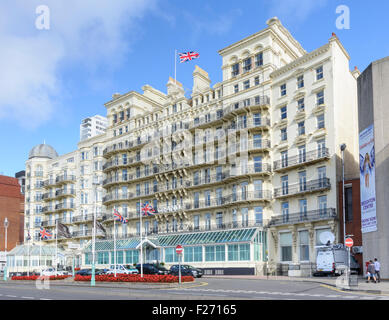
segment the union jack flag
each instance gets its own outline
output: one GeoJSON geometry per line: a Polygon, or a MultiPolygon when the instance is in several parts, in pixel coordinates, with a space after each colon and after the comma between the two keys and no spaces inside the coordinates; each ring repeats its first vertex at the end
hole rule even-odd
{"type": "Polygon", "coordinates": [[[142,214],[145,216],[151,216],[155,214],[156,212],[154,208],[148,203],[146,202],[142,207],[142,214]]]}
{"type": "Polygon", "coordinates": [[[124,224],[125,224],[129,221],[123,217],[115,208],[113,214],[114,215],[114,219],[117,221],[119,221],[123,223],[124,224]]]}
{"type": "Polygon", "coordinates": [[[200,57],[199,53],[191,51],[191,52],[182,53],[178,53],[178,54],[180,58],[180,63],[190,61],[194,59],[196,59],[200,57]]]}
{"type": "Polygon", "coordinates": [[[46,229],[42,227],[41,226],[40,233],[41,238],[46,240],[51,238],[52,237],[52,233],[51,233],[46,229]]]}

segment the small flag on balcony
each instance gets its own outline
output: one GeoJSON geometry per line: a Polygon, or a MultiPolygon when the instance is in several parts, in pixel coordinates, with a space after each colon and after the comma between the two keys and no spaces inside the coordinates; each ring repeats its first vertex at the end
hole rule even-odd
{"type": "Polygon", "coordinates": [[[51,238],[52,238],[52,233],[51,233],[46,229],[42,227],[41,227],[40,231],[40,235],[42,239],[47,240],[51,238]]]}
{"type": "Polygon", "coordinates": [[[180,63],[186,62],[195,59],[199,58],[199,53],[191,51],[191,52],[182,53],[178,53],[178,54],[180,58],[180,63]]]}
{"type": "Polygon", "coordinates": [[[113,214],[114,215],[114,219],[117,221],[119,221],[123,223],[124,224],[125,224],[129,221],[123,217],[115,208],[113,214]]]}
{"type": "Polygon", "coordinates": [[[156,212],[154,208],[147,202],[142,206],[142,214],[145,216],[151,216],[155,215],[156,212]]]}
{"type": "Polygon", "coordinates": [[[28,234],[26,240],[29,241],[31,240],[31,236],[29,231],[28,229],[28,234]]]}
{"type": "Polygon", "coordinates": [[[106,230],[102,224],[98,221],[96,221],[97,230],[95,231],[100,231],[103,235],[105,238],[106,234],[106,230]]]}
{"type": "Polygon", "coordinates": [[[72,237],[67,226],[61,223],[58,223],[58,235],[61,237],[70,238],[72,237]]]}

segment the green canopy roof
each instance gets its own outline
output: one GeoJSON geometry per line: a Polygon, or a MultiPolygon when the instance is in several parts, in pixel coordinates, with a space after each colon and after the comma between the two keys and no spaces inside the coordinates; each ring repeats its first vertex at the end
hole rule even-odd
{"type": "MultiPolygon", "coordinates": [[[[27,255],[34,256],[39,256],[40,254],[43,256],[52,256],[56,254],[56,247],[54,246],[42,245],[43,246],[35,245],[21,245],[17,246],[9,252],[8,251],[7,256],[29,256],[27,255]]],[[[58,253],[63,255],[64,251],[60,248],[58,248],[58,253]]]]}
{"type": "MultiPolygon", "coordinates": [[[[174,247],[178,245],[196,245],[207,244],[222,243],[245,242],[251,242],[259,228],[248,228],[246,229],[216,231],[200,232],[180,234],[164,235],[160,235],[148,238],[147,239],[158,247],[174,247]]],[[[116,250],[136,249],[140,243],[140,238],[138,237],[116,241],[116,250]]],[[[96,251],[114,251],[114,245],[113,240],[96,241],[95,247],[96,251]]],[[[83,252],[91,252],[92,248],[91,241],[85,248],[83,252]]]]}

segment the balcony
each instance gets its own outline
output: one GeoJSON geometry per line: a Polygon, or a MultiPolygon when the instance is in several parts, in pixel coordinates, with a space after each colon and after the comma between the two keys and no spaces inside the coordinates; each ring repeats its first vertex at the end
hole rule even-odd
{"type": "Polygon", "coordinates": [[[62,190],[57,190],[55,193],[56,197],[60,198],[61,197],[71,196],[75,196],[75,190],[73,189],[68,190],[60,189],[62,190]]]}
{"type": "Polygon", "coordinates": [[[210,113],[201,115],[197,118],[192,121],[191,122],[189,126],[190,129],[200,128],[204,126],[204,127],[212,125],[214,125],[217,121],[222,122],[223,116],[224,116],[224,112],[221,108],[221,110],[219,110],[215,113],[210,113]]]}
{"type": "Polygon", "coordinates": [[[72,182],[76,181],[76,177],[73,175],[63,175],[56,178],[56,184],[59,184],[68,182],[72,182]]]}
{"type": "MultiPolygon", "coordinates": [[[[81,215],[73,216],[73,220],[72,218],[74,224],[79,223],[93,222],[94,220],[94,215],[92,214],[88,214],[90,215],[81,215]]],[[[96,219],[98,220],[102,219],[103,214],[96,214],[96,219]]]]}
{"type": "Polygon", "coordinates": [[[252,108],[269,106],[270,104],[270,98],[267,96],[257,96],[234,103],[226,107],[225,106],[224,112],[223,112],[225,116],[232,114],[234,114],[243,110],[243,111],[248,109],[245,108],[252,108]]]}
{"type": "Polygon", "coordinates": [[[43,194],[42,199],[44,201],[49,201],[55,198],[56,197],[55,194],[50,192],[51,193],[47,193],[43,194]]]}
{"type": "Polygon", "coordinates": [[[321,150],[316,150],[308,152],[305,154],[289,157],[283,160],[274,161],[273,166],[273,171],[280,171],[284,170],[291,169],[304,165],[310,164],[324,160],[330,159],[329,150],[330,149],[326,148],[321,150]]]}
{"type": "Polygon", "coordinates": [[[308,211],[300,213],[295,213],[288,215],[277,215],[272,217],[269,223],[269,227],[272,226],[293,225],[294,224],[304,223],[318,221],[322,221],[326,220],[337,219],[337,213],[335,208],[328,208],[324,209],[321,209],[308,211]]]}
{"type": "Polygon", "coordinates": [[[57,183],[56,182],[54,179],[47,179],[49,180],[45,180],[43,183],[43,186],[46,188],[53,186],[57,183]]]}
{"type": "Polygon", "coordinates": [[[55,206],[55,211],[57,212],[59,211],[74,210],[74,203],[61,203],[56,205],[55,206]]]}
{"type": "Polygon", "coordinates": [[[324,179],[312,180],[308,181],[278,188],[274,188],[274,198],[282,198],[309,193],[327,190],[331,188],[330,179],[328,178],[322,178],[324,179]]]}
{"type": "Polygon", "coordinates": [[[72,237],[75,238],[79,238],[92,237],[93,233],[92,229],[84,229],[86,230],[73,231],[72,233],[72,237]]]}
{"type": "Polygon", "coordinates": [[[54,208],[50,206],[45,206],[47,207],[43,207],[41,212],[46,214],[47,213],[54,213],[55,211],[55,209],[54,208]]]}

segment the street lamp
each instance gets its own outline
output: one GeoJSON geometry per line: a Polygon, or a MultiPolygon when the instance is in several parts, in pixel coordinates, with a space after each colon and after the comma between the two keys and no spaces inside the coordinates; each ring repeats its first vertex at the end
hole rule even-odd
{"type": "Polygon", "coordinates": [[[93,197],[94,204],[93,223],[92,242],[92,269],[91,282],[91,286],[95,286],[95,251],[96,233],[96,218],[97,220],[96,213],[96,197],[97,193],[96,190],[98,185],[99,187],[100,183],[98,182],[93,182],[94,198],[93,197]]]}
{"type": "Polygon", "coordinates": [[[4,281],[7,281],[8,270],[7,269],[7,229],[9,225],[9,223],[7,217],[6,217],[4,221],[5,235],[5,261],[4,277],[4,281]]]}

